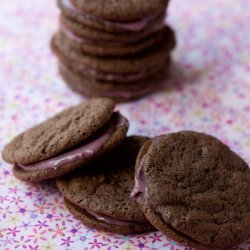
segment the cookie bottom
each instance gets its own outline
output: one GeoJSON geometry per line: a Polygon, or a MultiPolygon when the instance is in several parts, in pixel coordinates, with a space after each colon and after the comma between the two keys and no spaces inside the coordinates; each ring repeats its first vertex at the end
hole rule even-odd
{"type": "Polygon", "coordinates": [[[113,225],[105,223],[106,222],[99,221],[93,216],[87,212],[83,209],[78,207],[69,201],[65,199],[64,198],[64,202],[66,206],[70,213],[83,222],[83,224],[89,227],[113,233],[122,234],[126,235],[129,234],[142,233],[154,230],[153,226],[149,223],[148,222],[144,223],[139,223],[139,222],[133,225],[125,226],[113,225]]]}
{"type": "Polygon", "coordinates": [[[221,250],[226,248],[217,248],[213,246],[213,247],[206,245],[202,244],[183,234],[174,229],[172,226],[165,223],[162,220],[157,214],[156,212],[146,206],[142,205],[141,209],[146,217],[153,225],[156,228],[170,239],[175,241],[183,245],[188,247],[192,247],[199,250],[221,250]]]}

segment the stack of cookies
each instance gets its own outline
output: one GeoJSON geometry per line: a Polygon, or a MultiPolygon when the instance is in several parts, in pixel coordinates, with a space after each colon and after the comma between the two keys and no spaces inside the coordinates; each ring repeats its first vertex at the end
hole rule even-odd
{"type": "Polygon", "coordinates": [[[184,245],[198,249],[211,250],[228,249],[250,238],[250,171],[248,165],[237,155],[219,140],[209,135],[191,131],[183,131],[153,138],[138,136],[126,137],[129,124],[126,118],[118,112],[114,112],[115,104],[111,99],[98,98],[68,109],[16,137],[4,148],[3,157],[7,162],[14,164],[13,172],[16,177],[25,181],[38,181],[56,178],[57,187],[63,196],[67,209],[87,226],[110,232],[124,234],[141,233],[157,229],[170,238],[184,245]]]}
{"type": "Polygon", "coordinates": [[[120,102],[132,100],[153,92],[162,82],[167,75],[169,69],[170,59],[170,53],[175,46],[175,38],[174,33],[169,26],[164,25],[168,0],[158,0],[150,1],[140,0],[118,1],[62,0],[58,0],[58,5],[61,9],[60,24],[60,29],[55,35],[52,40],[51,45],[53,51],[59,60],[59,68],[61,75],[69,86],[75,91],[85,96],[89,97],[104,96],[120,102]]]}

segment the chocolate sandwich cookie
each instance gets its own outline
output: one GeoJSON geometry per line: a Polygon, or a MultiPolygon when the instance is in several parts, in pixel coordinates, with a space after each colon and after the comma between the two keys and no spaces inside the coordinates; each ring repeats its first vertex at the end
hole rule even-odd
{"type": "Polygon", "coordinates": [[[145,81],[147,79],[151,76],[158,74],[163,71],[167,71],[170,66],[170,62],[172,61],[168,57],[167,61],[162,63],[161,65],[155,66],[146,70],[141,70],[141,71],[122,74],[123,73],[110,73],[104,72],[86,67],[82,65],[73,64],[68,61],[62,61],[62,59],[59,63],[59,66],[66,67],[74,73],[85,78],[89,78],[95,81],[100,81],[100,83],[104,83],[115,84],[113,83],[128,85],[134,84],[138,86],[138,84],[139,86],[141,81],[145,81]]]}
{"type": "Polygon", "coordinates": [[[169,71],[169,65],[164,63],[164,67],[158,73],[141,80],[129,84],[125,83],[110,83],[99,81],[83,76],[78,73],[73,71],[65,65],[60,64],[60,73],[63,78],[70,88],[74,91],[84,96],[89,97],[102,96],[111,98],[117,102],[125,102],[133,100],[155,92],[161,87],[169,71]]]}
{"type": "Polygon", "coordinates": [[[165,62],[169,57],[170,52],[175,46],[175,41],[174,34],[170,35],[168,41],[163,42],[157,46],[155,46],[144,52],[133,56],[123,57],[96,57],[88,55],[75,48],[71,46],[57,34],[52,40],[51,45],[53,52],[57,55],[60,60],[88,68],[104,72],[116,74],[123,74],[144,71],[161,64],[165,62]]]}
{"type": "Polygon", "coordinates": [[[248,166],[243,160],[220,141],[212,136],[201,133],[188,131],[180,132],[158,137],[147,142],[143,145],[137,158],[136,168],[135,183],[131,196],[139,202],[145,215],[152,224],[154,226],[170,238],[185,245],[199,249],[228,249],[250,238],[250,171],[248,166]]]}
{"type": "Polygon", "coordinates": [[[83,222],[87,226],[115,233],[128,234],[145,232],[154,229],[140,210],[136,202],[130,199],[129,195],[134,184],[135,162],[137,154],[141,146],[147,139],[144,137],[134,136],[127,138],[112,152],[106,155],[97,162],[87,171],[77,171],[77,173],[65,176],[57,180],[57,186],[64,196],[66,206],[72,214],[83,222]]]}
{"type": "Polygon", "coordinates": [[[90,41],[94,40],[98,40],[102,42],[113,42],[118,43],[118,42],[126,44],[137,42],[144,39],[146,37],[164,28],[165,24],[163,22],[160,26],[159,24],[155,25],[155,27],[151,27],[150,29],[145,29],[141,31],[134,33],[136,32],[130,32],[116,33],[103,31],[91,28],[78,21],[73,18],[68,17],[62,14],[60,16],[60,28],[73,33],[78,36],[85,38],[85,39],[90,41]]]}
{"type": "Polygon", "coordinates": [[[144,18],[152,17],[153,15],[157,15],[158,13],[166,10],[169,0],[156,0],[152,1],[138,0],[131,0],[123,1],[125,0],[108,1],[110,2],[104,1],[76,0],[70,0],[76,8],[92,16],[95,16],[102,19],[116,21],[126,22],[138,20],[144,20],[144,18]]]}
{"type": "Polygon", "coordinates": [[[39,181],[64,175],[78,168],[83,167],[90,162],[116,147],[124,140],[128,127],[128,120],[118,112],[114,112],[115,103],[111,100],[106,98],[97,98],[65,110],[44,122],[24,132],[15,138],[4,148],[2,156],[4,160],[14,165],[13,172],[17,178],[26,181],[39,181]]]}
{"type": "MultiPolygon", "coordinates": [[[[160,4],[156,3],[156,8],[148,8],[147,15],[145,11],[143,11],[147,8],[141,8],[141,4],[139,2],[134,5],[132,9],[136,9],[136,18],[132,20],[128,18],[132,10],[129,10],[124,20],[121,15],[120,18],[122,19],[108,19],[103,16],[100,16],[98,12],[98,8],[93,9],[93,12],[85,11],[84,8],[85,2],[80,8],[71,0],[58,0],[58,5],[62,11],[63,14],[68,17],[77,20],[77,22],[83,23],[86,26],[99,30],[116,33],[129,32],[138,32],[155,27],[156,25],[160,25],[164,22],[165,14],[166,9],[168,1],[164,1],[160,4]]],[[[122,6],[125,2],[124,0],[123,3],[118,5],[117,4],[113,5],[107,4],[108,8],[113,12],[120,8],[117,14],[124,11],[123,6],[122,6]]],[[[90,1],[85,8],[92,6],[95,1],[90,1]]],[[[149,1],[144,1],[144,5],[153,5],[147,2],[149,1]]],[[[97,4],[101,6],[99,1],[97,4]]]]}
{"type": "Polygon", "coordinates": [[[102,41],[98,39],[94,40],[79,36],[75,34],[69,30],[62,27],[58,35],[60,37],[59,39],[64,41],[74,48],[80,51],[89,55],[98,56],[126,56],[135,54],[140,52],[144,50],[162,43],[167,41],[173,37],[173,32],[168,26],[148,36],[141,40],[134,42],[128,43],[124,42],[108,41],[102,41]]]}

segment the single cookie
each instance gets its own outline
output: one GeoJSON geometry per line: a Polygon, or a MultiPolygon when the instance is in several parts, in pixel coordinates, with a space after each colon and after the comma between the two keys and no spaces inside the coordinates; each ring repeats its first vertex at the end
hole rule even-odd
{"type": "Polygon", "coordinates": [[[112,33],[120,33],[133,32],[135,33],[143,31],[152,29],[157,26],[161,26],[164,22],[165,16],[165,12],[166,8],[161,9],[156,13],[152,13],[148,16],[144,18],[137,20],[133,20],[125,22],[123,21],[113,21],[108,19],[98,18],[97,16],[89,14],[80,10],[80,9],[75,7],[70,0],[58,0],[58,5],[61,10],[63,15],[75,20],[80,23],[91,28],[112,33]]]}
{"type": "Polygon", "coordinates": [[[145,143],[141,149],[137,159],[136,168],[135,185],[131,194],[141,205],[142,210],[150,222],[159,230],[176,241],[188,246],[194,247],[198,249],[228,249],[250,238],[250,171],[248,166],[242,159],[216,138],[202,133],[187,131],[180,132],[158,137],[145,143]]]}
{"type": "Polygon", "coordinates": [[[99,39],[93,40],[78,36],[69,30],[62,27],[59,33],[58,32],[59,39],[64,41],[74,48],[80,51],[89,55],[98,56],[117,56],[115,57],[133,55],[151,47],[156,46],[164,41],[168,41],[173,36],[173,32],[170,28],[166,27],[148,36],[141,40],[131,43],[127,44],[122,42],[104,41],[100,41],[99,39]]]}
{"type": "Polygon", "coordinates": [[[96,70],[109,73],[117,74],[123,74],[143,71],[151,68],[161,64],[166,61],[169,57],[170,53],[175,46],[175,38],[173,32],[169,37],[169,41],[164,41],[160,44],[148,50],[133,56],[123,57],[113,58],[115,57],[98,57],[90,56],[71,46],[57,34],[54,37],[51,42],[51,47],[53,51],[58,58],[63,61],[67,61],[73,64],[83,65],[85,67],[96,70]]]}
{"type": "Polygon", "coordinates": [[[103,98],[97,98],[65,110],[44,122],[30,129],[16,137],[4,148],[2,156],[5,161],[14,164],[14,175],[21,180],[36,181],[57,177],[70,172],[75,169],[83,166],[101,155],[114,148],[121,143],[125,136],[128,128],[128,121],[118,112],[113,112],[115,105],[112,100],[103,98]]]}
{"type": "Polygon", "coordinates": [[[144,137],[135,136],[126,138],[114,151],[101,158],[99,162],[95,162],[91,168],[79,171],[75,173],[64,177],[57,180],[57,186],[62,193],[65,199],[65,203],[70,212],[82,221],[87,226],[115,233],[127,234],[144,232],[152,230],[153,228],[144,216],[136,202],[130,199],[129,195],[134,184],[135,162],[137,154],[141,146],[147,139],[144,137]]]}
{"type": "Polygon", "coordinates": [[[134,100],[157,91],[163,83],[166,78],[168,74],[169,70],[168,64],[164,64],[165,68],[162,68],[160,72],[147,78],[134,83],[128,84],[109,83],[105,82],[97,81],[93,79],[84,77],[78,73],[71,70],[67,66],[60,64],[60,73],[63,78],[70,88],[74,91],[84,96],[91,97],[100,96],[112,98],[115,102],[124,102],[134,100]]]}

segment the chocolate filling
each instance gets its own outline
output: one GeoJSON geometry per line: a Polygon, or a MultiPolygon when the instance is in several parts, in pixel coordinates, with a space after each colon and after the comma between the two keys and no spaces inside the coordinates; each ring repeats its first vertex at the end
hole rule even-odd
{"type": "Polygon", "coordinates": [[[18,166],[25,170],[30,171],[48,169],[56,169],[62,166],[79,160],[86,159],[95,155],[104,144],[109,140],[110,136],[115,130],[118,127],[128,123],[125,117],[122,116],[119,112],[115,112],[112,116],[110,120],[105,127],[98,132],[94,138],[85,144],[79,146],[67,152],[65,152],[59,155],[43,161],[31,164],[25,165],[18,164],[18,166]]]}

